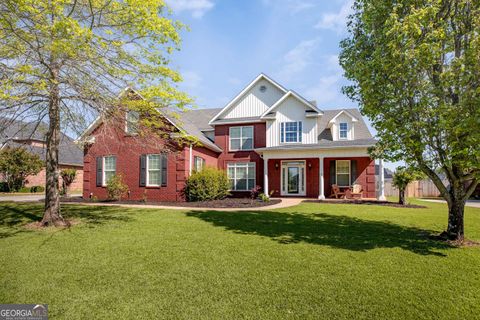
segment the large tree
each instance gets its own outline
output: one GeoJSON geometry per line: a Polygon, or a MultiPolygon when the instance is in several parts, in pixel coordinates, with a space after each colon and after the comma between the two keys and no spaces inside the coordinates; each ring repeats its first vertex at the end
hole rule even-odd
{"type": "Polygon", "coordinates": [[[358,102],[363,113],[368,116],[377,131],[379,141],[374,154],[393,161],[401,160],[420,169],[433,181],[448,204],[448,226],[443,235],[452,240],[464,241],[464,207],[466,201],[479,183],[480,175],[480,1],[467,0],[355,0],[353,7],[353,12],[348,21],[349,36],[341,42],[342,51],[340,61],[347,78],[353,82],[344,88],[344,92],[351,98],[358,102]],[[443,178],[448,181],[444,185],[443,178]]]}
{"type": "Polygon", "coordinates": [[[168,56],[178,48],[180,42],[179,31],[184,25],[170,18],[170,13],[163,0],[1,0],[0,8],[0,111],[11,119],[19,117],[29,120],[35,119],[48,121],[49,128],[46,138],[46,187],[45,210],[42,225],[61,225],[66,224],[60,212],[58,182],[58,150],[61,128],[72,130],[84,127],[86,121],[99,114],[113,114],[119,110],[111,106],[125,106],[152,115],[158,106],[168,107],[173,106],[183,107],[188,98],[176,89],[175,83],[181,80],[179,74],[170,68],[168,56]],[[144,99],[133,99],[135,103],[117,101],[118,93],[128,85],[133,85],[144,99]]]}

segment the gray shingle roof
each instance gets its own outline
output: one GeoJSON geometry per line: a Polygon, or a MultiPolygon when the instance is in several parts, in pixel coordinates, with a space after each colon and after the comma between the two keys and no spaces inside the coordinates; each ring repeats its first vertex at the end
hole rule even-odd
{"type": "MultiPolygon", "coordinates": [[[[35,154],[39,155],[41,159],[45,159],[45,147],[28,145],[20,141],[30,140],[39,141],[44,142],[48,128],[45,123],[36,121],[30,122],[18,121],[14,121],[4,118],[0,118],[0,147],[8,146],[11,147],[22,147],[35,154]]],[[[65,134],[61,133],[59,149],[59,163],[65,165],[70,165],[83,166],[83,151],[74,143],[72,139],[65,134]]]]}
{"type": "MultiPolygon", "coordinates": [[[[309,145],[291,145],[268,148],[269,150],[282,149],[315,148],[322,147],[326,148],[366,146],[374,145],[376,141],[372,136],[361,114],[358,109],[351,108],[347,109],[323,110],[324,114],[320,117],[319,126],[320,133],[318,139],[318,143],[309,145]],[[329,121],[342,111],[346,111],[359,120],[355,125],[355,140],[333,141],[331,130],[327,128],[329,121]]],[[[178,125],[184,129],[187,133],[196,137],[205,145],[211,149],[221,152],[221,149],[217,146],[204,135],[202,131],[212,130],[212,128],[208,123],[214,116],[222,110],[222,108],[216,108],[214,109],[199,109],[187,111],[179,115],[178,125]]],[[[238,122],[259,121],[261,117],[249,117],[247,118],[223,119],[214,121],[216,124],[238,122]]]]}
{"type": "Polygon", "coordinates": [[[330,131],[327,127],[329,121],[333,119],[338,113],[344,110],[348,112],[358,119],[358,122],[355,123],[355,139],[371,139],[372,136],[367,127],[361,114],[358,109],[352,108],[348,109],[323,110],[325,114],[320,118],[319,127],[319,131],[320,133],[319,138],[319,142],[326,140],[332,140],[332,136],[330,131]]]}
{"type": "Polygon", "coordinates": [[[206,147],[213,150],[218,152],[222,152],[222,149],[215,144],[209,139],[206,137],[202,131],[211,130],[212,128],[208,123],[221,109],[198,109],[186,111],[179,114],[178,120],[173,120],[177,126],[181,127],[186,133],[191,135],[195,137],[206,147]]]}

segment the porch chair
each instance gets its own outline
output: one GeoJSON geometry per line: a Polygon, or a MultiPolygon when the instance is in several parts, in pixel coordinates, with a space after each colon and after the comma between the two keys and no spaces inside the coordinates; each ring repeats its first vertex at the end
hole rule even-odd
{"type": "Polygon", "coordinates": [[[350,194],[351,197],[355,199],[361,199],[363,196],[363,190],[362,185],[358,184],[354,184],[352,187],[352,192],[350,194]]]}
{"type": "Polygon", "coordinates": [[[346,193],[341,191],[337,184],[333,184],[332,187],[332,192],[330,196],[328,197],[332,198],[341,199],[345,198],[346,193]]]}

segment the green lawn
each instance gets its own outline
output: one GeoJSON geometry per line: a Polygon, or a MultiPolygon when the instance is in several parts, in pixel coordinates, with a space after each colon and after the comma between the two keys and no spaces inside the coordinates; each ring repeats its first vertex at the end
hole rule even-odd
{"type": "MultiPolygon", "coordinates": [[[[437,319],[457,319],[478,318],[480,314],[480,248],[456,248],[428,239],[428,234],[442,231],[446,224],[446,205],[423,202],[428,209],[408,209],[364,205],[306,204],[282,210],[242,212],[206,212],[71,206],[64,208],[65,215],[82,222],[67,230],[29,231],[21,225],[39,219],[41,207],[30,204],[0,203],[0,303],[48,303],[51,319],[126,319],[139,318],[228,319],[239,318],[262,319],[294,318],[437,319]]],[[[480,209],[466,208],[466,232],[469,239],[480,240],[480,209]]]]}

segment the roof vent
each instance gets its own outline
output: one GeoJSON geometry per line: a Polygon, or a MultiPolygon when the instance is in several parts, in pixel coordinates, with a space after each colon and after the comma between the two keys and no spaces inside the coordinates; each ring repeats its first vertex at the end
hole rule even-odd
{"type": "Polygon", "coordinates": [[[263,93],[264,92],[268,89],[267,88],[265,85],[261,85],[259,89],[261,93],[262,92],[263,93]]]}

